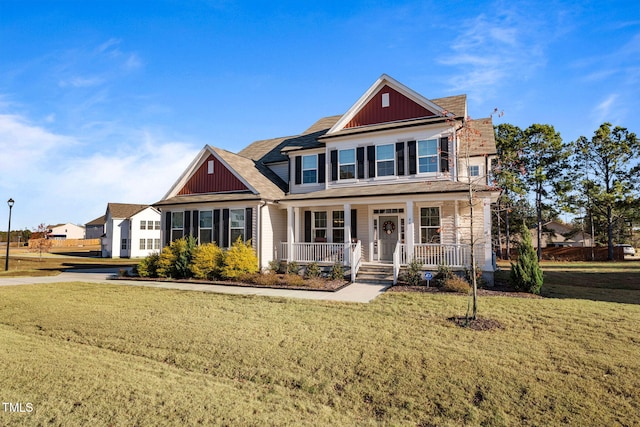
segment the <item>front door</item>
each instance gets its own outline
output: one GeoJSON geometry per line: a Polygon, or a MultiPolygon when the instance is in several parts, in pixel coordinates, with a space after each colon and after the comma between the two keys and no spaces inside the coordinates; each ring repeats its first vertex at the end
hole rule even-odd
{"type": "Polygon", "coordinates": [[[379,259],[382,261],[392,261],[395,248],[398,241],[398,216],[380,216],[379,219],[379,232],[378,232],[380,248],[380,254],[379,259]]]}

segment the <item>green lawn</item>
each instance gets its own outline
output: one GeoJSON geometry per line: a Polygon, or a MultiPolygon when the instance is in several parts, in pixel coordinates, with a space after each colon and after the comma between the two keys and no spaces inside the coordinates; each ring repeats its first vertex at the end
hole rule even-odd
{"type": "Polygon", "coordinates": [[[0,397],[3,402],[32,403],[32,413],[0,413],[0,425],[372,425],[471,426],[554,425],[640,425],[640,305],[567,298],[530,299],[501,297],[481,297],[479,314],[499,321],[504,329],[477,332],[455,326],[446,318],[464,313],[468,298],[456,295],[387,293],[368,305],[225,295],[124,286],[75,283],[67,284],[0,287],[0,397]]]}

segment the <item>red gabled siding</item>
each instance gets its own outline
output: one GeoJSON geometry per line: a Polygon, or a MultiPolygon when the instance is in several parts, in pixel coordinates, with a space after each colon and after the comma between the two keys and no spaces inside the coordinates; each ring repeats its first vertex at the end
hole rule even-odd
{"type": "Polygon", "coordinates": [[[212,154],[208,158],[192,176],[182,189],[179,191],[178,195],[183,195],[203,193],[230,192],[235,191],[245,191],[249,189],[231,172],[217,159],[212,154]],[[208,174],[208,161],[214,160],[214,174],[208,174]]]}
{"type": "Polygon", "coordinates": [[[377,124],[424,117],[434,116],[435,113],[425,108],[386,85],[378,91],[378,92],[358,113],[344,128],[351,128],[361,126],[377,124]],[[389,107],[382,107],[382,93],[389,93],[389,107]]]}

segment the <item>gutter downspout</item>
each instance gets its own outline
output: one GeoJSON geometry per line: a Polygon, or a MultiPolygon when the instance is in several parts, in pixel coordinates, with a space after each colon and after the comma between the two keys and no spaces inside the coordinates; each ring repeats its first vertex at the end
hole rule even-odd
{"type": "Polygon", "coordinates": [[[262,262],[263,258],[262,253],[262,246],[263,244],[261,235],[262,223],[262,208],[267,205],[267,201],[262,200],[258,207],[257,211],[256,228],[256,236],[257,242],[256,246],[258,257],[258,265],[261,272],[263,267],[262,262]]]}

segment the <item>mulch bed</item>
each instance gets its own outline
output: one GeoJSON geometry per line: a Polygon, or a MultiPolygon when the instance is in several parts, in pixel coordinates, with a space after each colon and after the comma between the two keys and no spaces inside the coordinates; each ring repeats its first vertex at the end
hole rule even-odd
{"type": "Polygon", "coordinates": [[[134,276],[118,276],[112,279],[117,280],[142,281],[159,282],[170,282],[192,284],[219,285],[226,286],[263,288],[276,289],[299,290],[321,291],[330,292],[335,292],[350,284],[350,283],[338,280],[310,279],[305,280],[303,285],[289,285],[282,282],[275,284],[247,283],[234,281],[216,281],[193,279],[150,278],[134,276]]]}
{"type": "MultiPolygon", "coordinates": [[[[495,285],[490,288],[479,288],[477,292],[479,296],[502,296],[522,298],[540,299],[543,298],[542,296],[516,290],[507,284],[496,281],[495,285]]],[[[444,291],[437,287],[415,286],[398,285],[389,288],[387,291],[394,292],[409,292],[432,293],[452,293],[444,291]]]]}
{"type": "Polygon", "coordinates": [[[503,325],[497,320],[484,318],[468,319],[464,317],[453,317],[446,319],[453,322],[458,326],[467,328],[478,331],[483,331],[499,329],[504,329],[503,325]]]}

